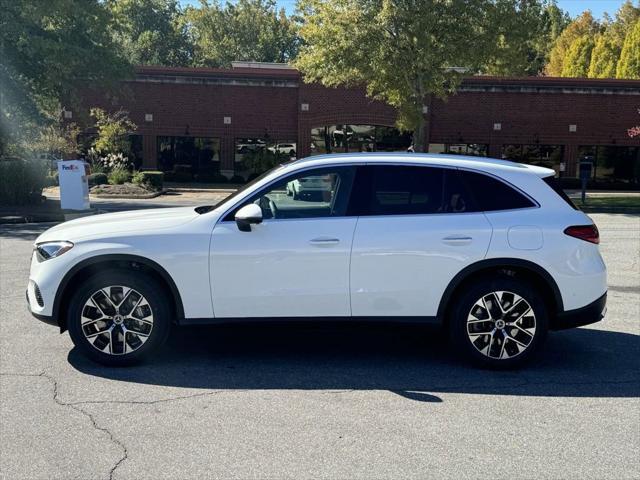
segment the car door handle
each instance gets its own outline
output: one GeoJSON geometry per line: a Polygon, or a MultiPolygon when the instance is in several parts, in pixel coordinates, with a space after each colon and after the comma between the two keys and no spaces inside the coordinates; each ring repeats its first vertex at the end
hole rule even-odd
{"type": "Polygon", "coordinates": [[[459,235],[450,235],[442,239],[443,243],[450,245],[457,246],[467,245],[472,242],[473,238],[469,236],[459,235]]]}
{"type": "Polygon", "coordinates": [[[334,245],[339,243],[339,238],[319,237],[313,239],[309,241],[310,244],[315,245],[321,246],[330,245],[334,245]]]}

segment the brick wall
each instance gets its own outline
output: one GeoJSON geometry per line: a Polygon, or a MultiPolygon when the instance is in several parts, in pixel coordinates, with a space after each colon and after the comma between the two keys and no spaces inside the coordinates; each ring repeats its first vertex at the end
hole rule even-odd
{"type": "MultiPolygon", "coordinates": [[[[396,118],[395,110],[381,102],[368,99],[362,89],[327,88],[313,84],[304,84],[296,71],[270,71],[246,69],[217,70],[140,67],[137,81],[124,82],[118,91],[107,96],[103,92],[88,90],[82,93],[84,108],[100,106],[109,110],[124,108],[139,128],[137,133],[143,135],[143,166],[150,168],[157,166],[156,136],[212,136],[220,139],[221,170],[234,170],[235,139],[267,136],[275,141],[292,141],[298,143],[298,157],[310,154],[311,128],[334,124],[364,124],[393,126],[396,118]],[[145,122],[145,114],[153,114],[153,121],[145,122]],[[224,116],[231,117],[231,124],[224,124],[224,116]],[[302,104],[308,105],[308,110],[303,111],[302,104]]],[[[427,117],[429,142],[434,143],[474,143],[489,144],[489,155],[500,157],[502,144],[541,144],[564,145],[568,174],[573,174],[579,145],[640,145],[640,139],[627,137],[627,128],[640,123],[640,81],[531,78],[515,79],[474,77],[464,81],[460,92],[446,100],[432,99],[427,117]],[[568,125],[576,125],[576,131],[570,133],[568,125]],[[494,123],[501,123],[501,130],[494,130],[494,123]]]]}

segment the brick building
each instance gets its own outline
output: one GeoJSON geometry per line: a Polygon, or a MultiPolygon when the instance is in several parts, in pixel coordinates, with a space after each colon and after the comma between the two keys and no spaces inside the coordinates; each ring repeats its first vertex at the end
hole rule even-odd
{"type": "MultiPolygon", "coordinates": [[[[101,91],[87,90],[82,95],[85,108],[100,106],[108,110],[123,108],[139,127],[132,137],[133,152],[142,168],[158,169],[206,180],[212,173],[230,176],[240,174],[245,177],[264,167],[275,155],[300,157],[327,152],[388,150],[406,150],[411,143],[410,136],[394,129],[395,113],[393,108],[368,98],[359,89],[332,89],[302,82],[298,72],[283,65],[238,63],[230,69],[138,67],[134,78],[123,83],[116,94],[106,95],[101,91]]],[[[458,93],[445,100],[425,99],[426,133],[430,151],[484,155],[546,165],[555,168],[563,177],[576,177],[578,159],[590,159],[595,163],[594,176],[600,182],[621,182],[637,186],[640,174],[640,137],[631,138],[627,130],[640,123],[640,81],[546,78],[501,78],[477,76],[464,79],[458,93]]],[[[72,119],[83,118],[83,112],[69,111],[66,116],[72,119]]]]}

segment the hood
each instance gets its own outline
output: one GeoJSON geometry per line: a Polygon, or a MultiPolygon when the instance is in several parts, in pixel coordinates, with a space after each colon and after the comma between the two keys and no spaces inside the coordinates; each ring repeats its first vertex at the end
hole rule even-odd
{"type": "Polygon", "coordinates": [[[69,221],[55,226],[46,231],[36,239],[36,243],[47,241],[59,241],[63,240],[74,241],[84,238],[106,236],[136,231],[143,231],[152,232],[157,230],[175,227],[188,222],[200,216],[193,207],[180,207],[178,208],[166,208],[139,210],[93,215],[69,221]]]}

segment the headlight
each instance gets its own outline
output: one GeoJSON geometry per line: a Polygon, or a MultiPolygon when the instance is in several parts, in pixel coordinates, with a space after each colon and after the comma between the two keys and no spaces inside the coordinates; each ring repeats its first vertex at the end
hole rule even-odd
{"type": "Polygon", "coordinates": [[[66,241],[55,241],[51,242],[46,242],[38,244],[35,247],[39,260],[42,261],[57,257],[61,255],[69,250],[73,247],[73,243],[66,241]]]}

